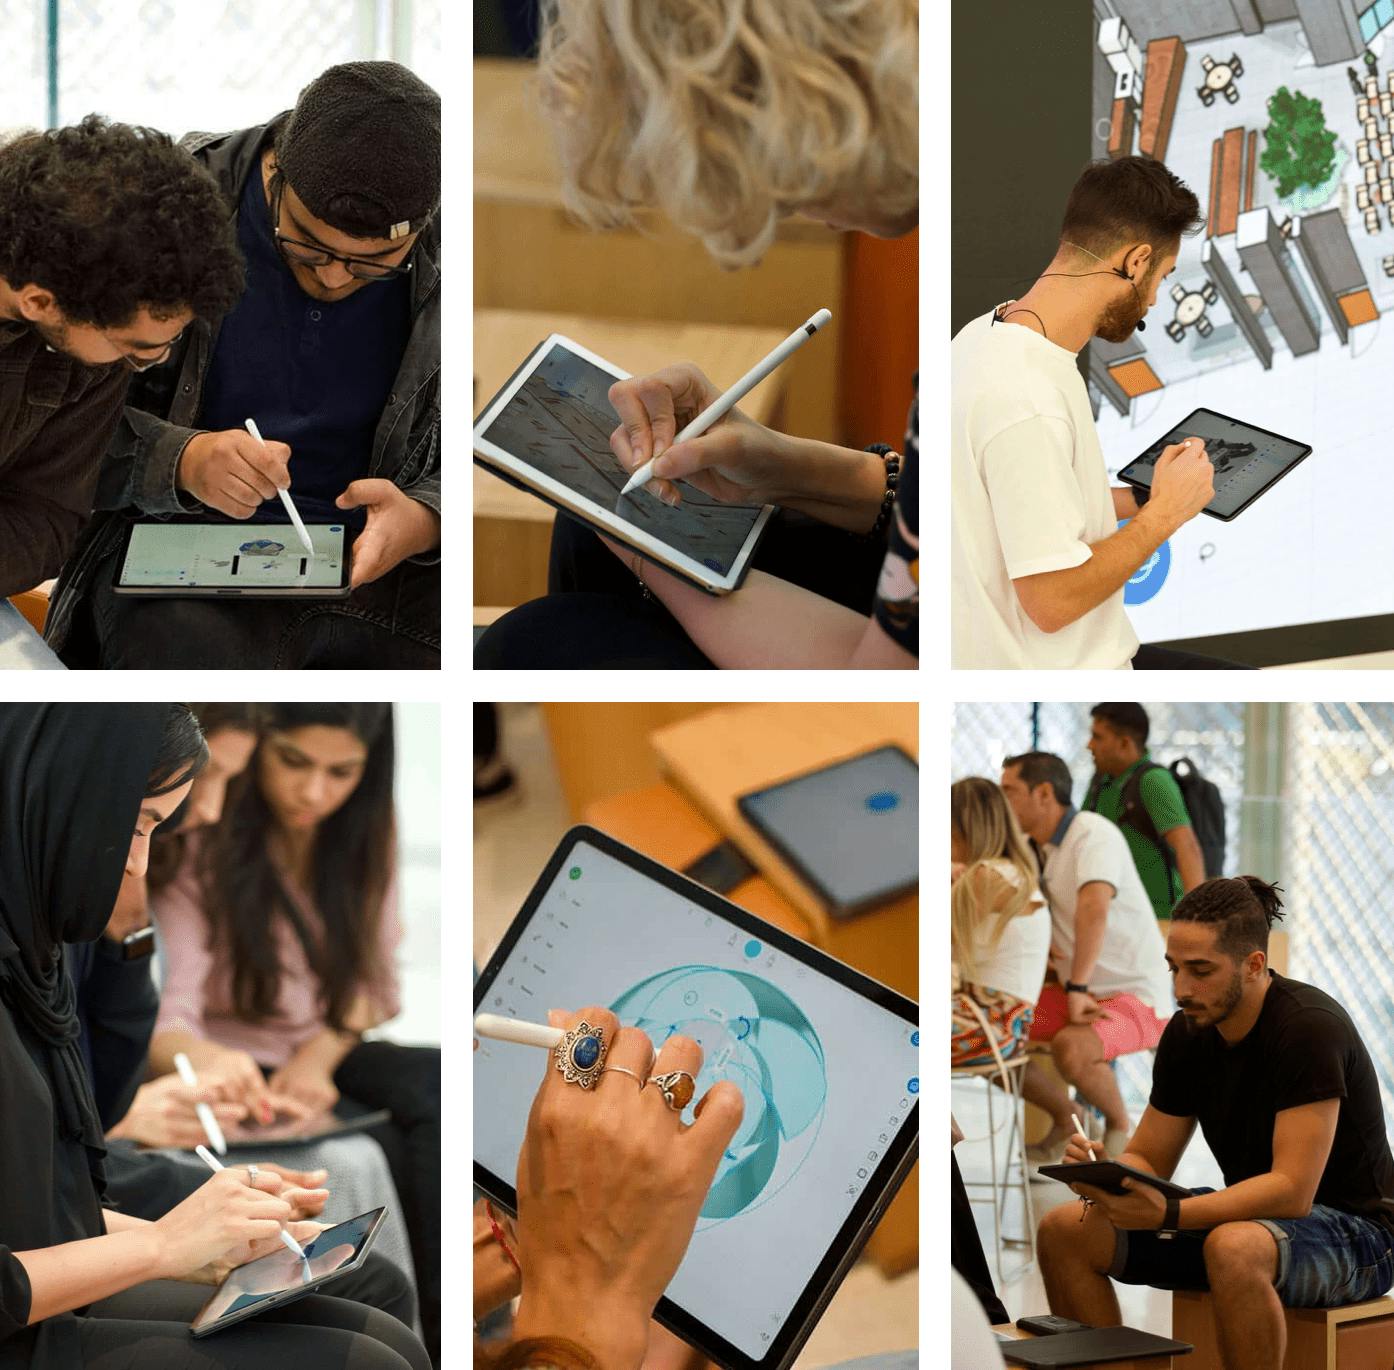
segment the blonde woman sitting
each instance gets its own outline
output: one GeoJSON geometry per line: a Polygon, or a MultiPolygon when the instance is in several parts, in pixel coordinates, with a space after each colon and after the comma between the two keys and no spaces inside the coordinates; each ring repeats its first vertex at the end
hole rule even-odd
{"type": "Polygon", "coordinates": [[[1047,968],[1051,933],[1051,917],[1038,890],[1038,864],[998,784],[974,777],[956,781],[951,788],[953,1005],[952,1010],[951,1065],[956,1068],[989,1064],[999,1056],[1004,1060],[1023,1050],[1047,968]]]}
{"type": "MultiPolygon", "coordinates": [[[[594,228],[628,224],[640,208],[656,208],[729,267],[751,266],[770,248],[779,220],[795,213],[885,237],[908,233],[918,217],[918,7],[907,0],[667,0],[651,3],[544,0],[538,81],[556,142],[567,204],[594,228]]],[[[918,652],[917,416],[873,450],[859,451],[779,433],[734,410],[698,438],[675,444],[676,433],[722,390],[689,362],[612,386],[608,398],[620,420],[609,441],[618,467],[629,472],[658,457],[650,491],[674,505],[688,488],[720,502],[778,506],[741,590],[714,598],[562,514],[554,524],[548,597],[514,609],[483,634],[474,664],[494,668],[916,667],[918,652]]],[[[791,295],[790,328],[824,302],[791,295]]]]}

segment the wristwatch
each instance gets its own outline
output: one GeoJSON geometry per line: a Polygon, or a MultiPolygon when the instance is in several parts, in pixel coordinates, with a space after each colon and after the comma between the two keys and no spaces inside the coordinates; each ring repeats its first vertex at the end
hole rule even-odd
{"type": "Polygon", "coordinates": [[[1067,980],[1064,987],[1067,993],[1083,993],[1087,994],[1090,992],[1087,984],[1083,984],[1067,980]]]}
{"type": "Polygon", "coordinates": [[[1163,1240],[1171,1240],[1180,1234],[1180,1216],[1179,1211],[1180,1199],[1173,1195],[1167,1195],[1164,1215],[1158,1231],[1159,1238],[1163,1240]]]}

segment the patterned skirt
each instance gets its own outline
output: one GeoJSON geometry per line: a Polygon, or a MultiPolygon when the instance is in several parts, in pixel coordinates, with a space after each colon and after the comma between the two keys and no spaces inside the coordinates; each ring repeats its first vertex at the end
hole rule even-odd
{"type": "Polygon", "coordinates": [[[1012,995],[984,986],[973,985],[952,994],[951,1068],[955,1069],[994,1063],[993,1043],[1004,1060],[1024,1051],[1035,1006],[1012,995]]]}

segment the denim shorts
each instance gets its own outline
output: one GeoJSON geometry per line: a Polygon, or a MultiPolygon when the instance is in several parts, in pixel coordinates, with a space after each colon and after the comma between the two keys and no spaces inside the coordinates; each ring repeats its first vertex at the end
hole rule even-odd
{"type": "MultiPolygon", "coordinates": [[[[1316,1204],[1305,1218],[1253,1219],[1272,1234],[1279,1248],[1275,1288],[1284,1306],[1296,1308],[1341,1306],[1376,1298],[1394,1286],[1394,1236],[1376,1220],[1316,1204]]],[[[1177,1290],[1207,1290],[1209,1286],[1203,1253],[1205,1232],[1183,1232],[1171,1239],[1162,1239],[1155,1232],[1117,1230],[1114,1260],[1108,1273],[1120,1282],[1177,1290]]],[[[1193,1194],[1214,1192],[1199,1187],[1193,1194]]]]}

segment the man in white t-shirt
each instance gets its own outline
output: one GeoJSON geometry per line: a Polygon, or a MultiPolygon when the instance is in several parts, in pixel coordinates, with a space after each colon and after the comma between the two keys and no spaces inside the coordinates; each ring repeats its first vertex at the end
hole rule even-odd
{"type": "Polygon", "coordinates": [[[1158,161],[1131,156],[1088,166],[1069,195],[1056,256],[1026,294],[968,323],[952,341],[952,665],[956,668],[1069,669],[1224,665],[1139,644],[1123,607],[1124,586],[1174,532],[1202,510],[1213,494],[1213,468],[1199,437],[1165,448],[1156,463],[1153,487],[1141,508],[1132,489],[1111,489],[1087,391],[1075,355],[1095,336],[1122,343],[1139,327],[1163,280],[1174,268],[1182,236],[1197,231],[1203,222],[1195,194],[1158,161]]]}
{"type": "MultiPolygon", "coordinates": [[[[1109,1062],[1121,1055],[1154,1048],[1174,1011],[1164,945],[1152,907],[1120,829],[1100,814],[1076,811],[1071,801],[1072,780],[1065,762],[1051,753],[1030,752],[1005,760],[1001,786],[1024,832],[1036,842],[1043,856],[1042,886],[1052,917],[1051,967],[1058,981],[1043,987],[1030,1032],[1031,1039],[1050,1042],[1057,1070],[1079,1095],[1101,1111],[1105,1120],[1105,1148],[1111,1156],[1122,1152],[1130,1131],[1130,1121],[1109,1062]]],[[[1074,1128],[1069,1092],[1034,1062],[1022,1078],[1026,1097],[1052,1115],[1052,1130],[1031,1155],[1045,1161],[1057,1160],[1074,1128]]]]}

